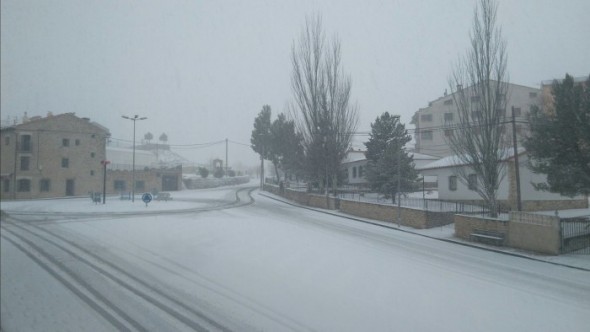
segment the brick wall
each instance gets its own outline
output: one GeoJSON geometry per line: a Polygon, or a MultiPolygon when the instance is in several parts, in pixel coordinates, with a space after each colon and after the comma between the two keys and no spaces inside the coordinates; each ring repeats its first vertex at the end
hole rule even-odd
{"type": "Polygon", "coordinates": [[[542,253],[554,255],[558,255],[560,252],[561,239],[560,234],[559,218],[554,216],[547,216],[532,214],[521,212],[511,212],[510,217],[509,230],[508,245],[512,247],[542,253]]]}
{"type": "Polygon", "coordinates": [[[470,240],[470,235],[476,230],[491,231],[506,234],[509,232],[508,226],[509,222],[505,220],[493,219],[489,218],[485,218],[477,216],[461,215],[454,215],[455,236],[466,240],[470,240]]]}
{"type": "MultiPolygon", "coordinates": [[[[397,223],[397,207],[389,205],[384,205],[371,203],[337,199],[333,197],[326,198],[326,195],[320,195],[286,189],[282,191],[278,186],[265,184],[264,190],[280,196],[303,205],[319,208],[335,210],[337,209],[345,213],[356,216],[371,219],[387,222],[397,223]]],[[[432,212],[402,207],[400,211],[400,225],[407,226],[419,229],[428,228],[449,224],[453,222],[452,214],[448,213],[432,212]]]]}

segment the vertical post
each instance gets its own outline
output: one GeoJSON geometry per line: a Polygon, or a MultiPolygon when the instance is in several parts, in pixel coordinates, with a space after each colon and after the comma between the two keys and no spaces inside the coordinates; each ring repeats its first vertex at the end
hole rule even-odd
{"type": "Polygon", "coordinates": [[[13,182],[13,199],[16,199],[17,187],[17,167],[18,147],[19,149],[18,143],[19,145],[18,138],[18,134],[16,130],[14,131],[15,135],[15,144],[14,159],[14,163],[13,182]]]}
{"type": "Polygon", "coordinates": [[[398,202],[397,217],[397,221],[398,227],[400,227],[401,217],[401,191],[400,193],[401,187],[401,153],[402,147],[400,146],[397,157],[398,170],[397,183],[397,193],[398,197],[397,204],[398,202]]]}
{"type": "MultiPolygon", "coordinates": [[[[132,185],[131,183],[132,189],[132,202],[134,202],[135,192],[135,136],[136,126],[136,122],[134,119],[133,124],[133,147],[132,166],[132,185]]],[[[135,120],[137,117],[137,115],[135,115],[135,120]]]]}
{"type": "Polygon", "coordinates": [[[424,207],[426,207],[425,192],[425,178],[423,174],[422,181],[422,185],[423,197],[423,201],[424,207]]]}
{"type": "Polygon", "coordinates": [[[522,212],[521,192],[520,183],[519,164],[519,160],[517,144],[516,125],[515,120],[514,105],[511,109],[512,111],[512,117],[513,147],[514,151],[515,169],[515,176],[517,196],[517,210],[522,212]]]}
{"type": "Polygon", "coordinates": [[[127,119],[133,121],[133,141],[132,172],[132,202],[134,202],[135,192],[135,145],[136,121],[139,120],[144,120],[148,118],[146,117],[141,117],[140,119],[138,115],[134,115],[134,117],[122,116],[122,118],[127,119]]]}
{"type": "Polygon", "coordinates": [[[261,189],[262,191],[264,188],[264,143],[262,146],[261,163],[260,183],[261,189]]]}
{"type": "Polygon", "coordinates": [[[228,140],[226,137],[225,142],[225,167],[225,175],[228,176],[228,169],[229,165],[228,158],[228,140]]]}
{"type": "Polygon", "coordinates": [[[106,202],[106,173],[107,161],[105,160],[101,163],[103,163],[103,206],[106,202]]]}

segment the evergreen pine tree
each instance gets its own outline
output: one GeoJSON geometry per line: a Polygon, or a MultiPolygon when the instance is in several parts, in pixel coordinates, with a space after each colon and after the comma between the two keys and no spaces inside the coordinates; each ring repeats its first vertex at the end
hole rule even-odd
{"type": "Polygon", "coordinates": [[[371,131],[369,140],[365,145],[367,149],[366,156],[368,163],[367,162],[366,178],[372,190],[382,194],[387,198],[391,197],[394,202],[397,194],[397,188],[398,174],[400,174],[400,188],[401,192],[407,192],[413,189],[417,176],[412,157],[403,148],[405,144],[411,140],[411,135],[409,135],[404,125],[400,123],[399,116],[392,116],[386,111],[371,124],[371,131]]]}
{"type": "Polygon", "coordinates": [[[525,146],[530,157],[530,168],[537,173],[547,174],[547,182],[534,184],[537,189],[550,191],[569,196],[581,194],[590,195],[590,76],[585,82],[575,83],[572,76],[567,75],[562,83],[554,82],[552,91],[554,103],[545,105],[544,111],[534,106],[529,115],[531,135],[525,140],[525,146]]]}

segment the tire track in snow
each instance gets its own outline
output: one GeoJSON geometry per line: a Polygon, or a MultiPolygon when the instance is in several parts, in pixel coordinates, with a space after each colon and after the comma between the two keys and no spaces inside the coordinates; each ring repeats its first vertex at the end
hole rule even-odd
{"type": "MultiPolygon", "coordinates": [[[[99,263],[105,265],[109,269],[100,266],[72,250],[59,243],[15,223],[7,221],[7,223],[43,241],[66,253],[115,283],[124,290],[130,292],[147,303],[157,308],[195,331],[208,331],[212,329],[222,331],[231,331],[205,314],[173,298],[139,278],[131,274],[84,248],[67,242],[63,239],[59,240],[67,243],[99,263]],[[128,279],[140,285],[149,291],[140,289],[124,279],[128,279]],[[181,312],[183,310],[197,317],[199,321],[181,312]],[[155,293],[160,299],[148,293],[155,293]],[[165,301],[171,303],[166,305],[165,301]],[[178,308],[173,308],[172,304],[178,308]]],[[[26,243],[74,279],[109,307],[114,310],[139,331],[148,331],[91,286],[87,282],[48,253],[32,240],[27,239],[2,225],[4,230],[26,243]]],[[[39,264],[38,260],[34,261],[39,264]]]]}
{"type": "Polygon", "coordinates": [[[61,262],[53,257],[34,243],[30,241],[3,226],[2,229],[34,249],[32,250],[26,248],[15,240],[5,235],[0,236],[3,239],[9,242],[34,262],[82,300],[119,331],[133,331],[120,320],[123,320],[140,332],[148,330],[138,323],[87,283],[86,281],[80,278],[72,271],[61,262]],[[67,280],[62,274],[66,274],[70,278],[75,281],[78,285],[67,280]],[[51,264],[46,263],[34,254],[38,254],[51,264]],[[119,318],[103,307],[104,306],[117,314],[119,318]],[[98,301],[93,300],[86,292],[95,297],[98,301]]]}
{"type": "MultiPolygon", "coordinates": [[[[122,280],[117,280],[107,271],[89,263],[74,252],[50,240],[46,236],[37,234],[36,230],[56,238],[74,248],[76,252],[82,252],[102,264],[131,280],[135,283],[139,284],[185,310],[206,319],[206,315],[179,301],[135,276],[109,261],[97,255],[65,237],[41,227],[46,224],[59,224],[59,222],[48,221],[46,215],[44,221],[31,223],[27,220],[18,219],[11,216],[13,220],[27,223],[26,227],[12,223],[10,224],[53,244],[66,251],[77,259],[89,265],[100,273],[120,284],[122,280]],[[34,232],[26,228],[35,228],[34,232]]],[[[186,272],[192,273],[203,279],[198,273],[164,257],[157,256],[172,265],[175,269],[167,268],[158,263],[142,259],[152,265],[181,277],[200,286],[208,289],[218,295],[228,299],[237,304],[255,312],[278,324],[288,330],[311,330],[310,328],[261,304],[255,302],[239,294],[225,288],[206,278],[205,282],[214,284],[214,286],[207,286],[201,281],[196,281],[175,270],[180,269],[186,272]]],[[[258,188],[241,188],[235,192],[235,200],[231,203],[220,206],[177,211],[171,213],[193,213],[197,210],[202,211],[208,211],[225,210],[229,208],[248,206],[256,202],[251,193],[258,188]],[[247,196],[245,201],[239,196],[247,190],[247,196]]],[[[218,324],[212,320],[208,320],[210,324],[214,326],[216,330],[229,331],[229,329],[218,324]]],[[[171,211],[162,211],[148,214],[155,215],[169,215],[171,211]]],[[[52,213],[50,217],[59,218],[59,213],[52,213]]],[[[67,214],[67,218],[75,218],[74,214],[67,214]]],[[[186,324],[186,319],[179,319],[186,324]]],[[[193,326],[195,330],[204,330],[198,328],[193,326]]],[[[75,220],[66,222],[77,222],[75,220]]],[[[176,319],[179,316],[174,314],[176,319]]]]}

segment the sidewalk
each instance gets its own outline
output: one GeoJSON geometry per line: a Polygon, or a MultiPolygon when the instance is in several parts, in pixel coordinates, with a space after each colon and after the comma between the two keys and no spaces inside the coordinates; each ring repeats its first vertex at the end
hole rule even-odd
{"type": "Polygon", "coordinates": [[[567,254],[556,256],[543,255],[507,247],[492,246],[468,241],[454,237],[454,224],[447,225],[428,229],[417,229],[405,226],[398,227],[396,223],[386,222],[348,215],[337,210],[329,210],[310,207],[298,204],[281,197],[268,192],[259,192],[259,195],[291,205],[323,213],[384,227],[433,239],[471,247],[500,253],[548,263],[586,271],[590,272],[590,254],[567,254]]]}

